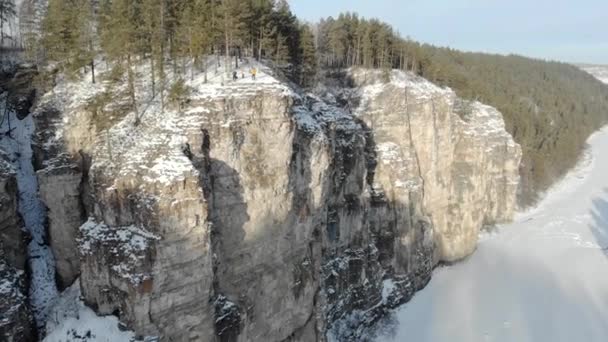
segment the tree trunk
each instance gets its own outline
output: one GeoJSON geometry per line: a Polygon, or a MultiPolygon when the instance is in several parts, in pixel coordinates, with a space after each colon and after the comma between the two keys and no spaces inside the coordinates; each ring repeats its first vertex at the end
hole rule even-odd
{"type": "Polygon", "coordinates": [[[4,32],[3,28],[4,24],[4,20],[3,16],[0,15],[0,48],[1,50],[4,46],[4,32]]]}
{"type": "Polygon", "coordinates": [[[92,83],[94,84],[96,83],[95,74],[95,63],[93,58],[92,58],[90,63],[92,78],[92,83]]]}
{"type": "Polygon", "coordinates": [[[127,65],[128,83],[129,95],[130,95],[132,107],[136,114],[136,116],[139,121],[137,110],[136,99],[135,94],[134,77],[132,67],[131,56],[129,53],[127,56],[127,65]]]}
{"type": "Polygon", "coordinates": [[[194,80],[194,73],[195,65],[197,62],[195,58],[193,58],[192,61],[191,70],[190,75],[191,73],[191,80],[194,80]]]}
{"type": "Polygon", "coordinates": [[[260,32],[260,36],[258,49],[258,53],[257,60],[260,61],[261,61],[262,49],[262,43],[264,38],[263,31],[261,28],[260,32]]]}
{"type": "Polygon", "coordinates": [[[208,73],[207,66],[206,57],[203,57],[203,61],[204,75],[204,83],[206,84],[208,81],[208,73]]]}
{"type": "MultiPolygon", "coordinates": [[[[164,61],[165,54],[164,41],[164,1],[161,1],[160,12],[161,12],[160,23],[160,56],[159,60],[160,84],[161,111],[164,111],[164,90],[165,84],[164,61]]],[[[171,39],[170,42],[171,45],[171,39]]]]}
{"type": "Polygon", "coordinates": [[[3,12],[0,12],[0,48],[1,50],[4,46],[4,30],[3,28],[5,20],[3,12]]]}
{"type": "Polygon", "coordinates": [[[217,49],[216,48],[215,55],[216,55],[216,59],[217,63],[215,65],[215,72],[216,76],[218,74],[218,70],[221,65],[220,56],[219,50],[217,49]]]}
{"type": "Polygon", "coordinates": [[[355,60],[354,64],[357,65],[361,64],[360,63],[360,51],[361,39],[359,36],[357,39],[357,45],[356,49],[357,49],[355,56],[355,60]]]}
{"type": "MultiPolygon", "coordinates": [[[[10,111],[6,113],[7,118],[8,122],[8,137],[12,137],[11,134],[11,126],[10,115],[10,111]]],[[[8,102],[8,98],[7,96],[7,100],[8,102]]]]}
{"type": "Polygon", "coordinates": [[[156,92],[155,69],[155,64],[154,62],[155,54],[153,51],[151,57],[150,55],[151,73],[151,78],[152,90],[152,94],[153,98],[156,97],[156,92]]]}
{"type": "Polygon", "coordinates": [[[416,74],[417,72],[417,68],[415,56],[412,61],[412,72],[416,74]]]}
{"type": "Polygon", "coordinates": [[[229,60],[230,54],[230,43],[229,30],[228,25],[229,27],[228,18],[228,13],[224,13],[224,17],[225,43],[225,69],[227,73],[229,70],[230,58],[229,60]]]}

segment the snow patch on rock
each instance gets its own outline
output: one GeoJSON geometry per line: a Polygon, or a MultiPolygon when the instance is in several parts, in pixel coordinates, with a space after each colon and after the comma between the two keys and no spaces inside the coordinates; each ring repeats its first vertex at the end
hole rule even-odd
{"type": "Polygon", "coordinates": [[[116,227],[110,227],[103,223],[99,223],[91,218],[80,227],[81,237],[79,241],[80,245],[80,251],[83,256],[90,255],[100,248],[107,250],[111,253],[115,262],[111,267],[112,271],[122,278],[127,279],[134,285],[139,285],[145,280],[149,278],[148,274],[137,272],[136,270],[143,262],[146,256],[146,252],[153,242],[161,239],[160,237],[136,226],[116,227]]]}
{"type": "Polygon", "coordinates": [[[57,303],[49,313],[49,318],[46,324],[46,330],[51,332],[42,342],[59,342],[70,341],[93,342],[131,342],[135,341],[135,334],[124,327],[115,316],[98,316],[89,308],[85,305],[81,299],[79,280],[76,283],[64,291],[57,301],[57,303]]]}

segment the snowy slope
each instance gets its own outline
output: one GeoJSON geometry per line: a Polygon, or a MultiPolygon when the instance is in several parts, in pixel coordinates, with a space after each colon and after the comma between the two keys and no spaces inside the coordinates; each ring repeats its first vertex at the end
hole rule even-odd
{"type": "Polygon", "coordinates": [[[439,269],[428,286],[383,323],[378,341],[431,341],[435,342],[516,341],[608,341],[608,257],[608,169],[608,127],[590,138],[590,152],[576,169],[551,191],[539,207],[518,217],[515,223],[498,227],[497,232],[484,236],[475,254],[463,263],[439,269]]]}
{"type": "Polygon", "coordinates": [[[113,316],[103,317],[98,316],[80,300],[80,289],[78,281],[65,291],[57,301],[57,303],[49,313],[49,319],[46,326],[47,331],[51,332],[44,340],[44,342],[80,341],[95,342],[129,342],[135,340],[134,333],[120,328],[118,318],[113,316]]]}

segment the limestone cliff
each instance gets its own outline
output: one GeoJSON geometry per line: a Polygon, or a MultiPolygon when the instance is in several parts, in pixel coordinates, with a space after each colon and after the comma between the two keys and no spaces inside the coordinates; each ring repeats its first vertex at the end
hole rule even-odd
{"type": "Polygon", "coordinates": [[[13,151],[6,148],[13,139],[14,133],[8,120],[16,120],[16,117],[9,118],[7,114],[10,110],[24,111],[24,103],[28,102],[28,97],[19,95],[19,87],[12,83],[15,70],[4,70],[0,77],[0,114],[2,118],[0,125],[0,340],[10,342],[22,342],[33,341],[36,335],[34,321],[28,299],[28,277],[26,273],[28,257],[27,252],[27,245],[29,236],[25,231],[23,222],[18,209],[20,200],[15,163],[19,156],[13,151]]]}
{"type": "Polygon", "coordinates": [[[32,315],[29,306],[27,295],[26,272],[26,253],[25,234],[22,229],[22,223],[17,210],[18,193],[14,170],[8,161],[10,157],[0,149],[0,340],[10,342],[21,342],[32,341],[35,335],[32,315]]]}
{"type": "Polygon", "coordinates": [[[128,109],[129,97],[106,81],[98,84],[63,82],[43,98],[35,114],[38,125],[38,173],[41,195],[49,210],[49,229],[59,274],[66,285],[79,273],[84,300],[102,314],[116,314],[139,334],[181,341],[324,341],[328,335],[339,340],[356,338],[359,332],[350,325],[374,322],[385,310],[402,303],[427,283],[437,262],[462,259],[474,250],[481,227],[513,217],[521,151],[506,132],[500,113],[482,104],[461,102],[450,89],[442,89],[412,75],[398,72],[387,75],[360,70],[346,71],[340,84],[324,83],[315,93],[303,94],[272,77],[264,67],[257,82],[242,80],[228,84],[204,83],[202,75],[186,82],[192,93],[178,105],[150,99],[146,81],[137,82],[139,109],[128,109]]]}
{"type": "Polygon", "coordinates": [[[17,211],[18,192],[14,169],[8,161],[10,157],[0,148],[0,243],[4,258],[8,264],[24,271],[27,259],[25,244],[24,233],[22,230],[22,223],[17,211]]]}

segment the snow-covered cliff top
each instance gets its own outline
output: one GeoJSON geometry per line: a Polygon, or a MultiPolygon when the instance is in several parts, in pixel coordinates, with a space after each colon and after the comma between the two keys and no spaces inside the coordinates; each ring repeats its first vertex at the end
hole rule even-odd
{"type": "MultiPolygon", "coordinates": [[[[181,180],[185,174],[197,172],[191,162],[183,152],[189,131],[200,130],[202,123],[218,119],[210,115],[210,102],[234,99],[243,99],[258,95],[271,94],[290,96],[293,92],[285,83],[278,80],[269,68],[252,60],[244,60],[236,71],[238,79],[232,80],[232,74],[223,67],[225,61],[220,59],[221,67],[217,67],[217,60],[211,57],[207,62],[208,72],[187,72],[184,81],[189,93],[182,107],[165,100],[164,109],[159,96],[159,79],[155,80],[157,85],[153,92],[150,65],[139,65],[135,70],[137,111],[131,110],[127,90],[126,75],[118,84],[107,80],[110,70],[103,70],[104,63],[99,62],[98,80],[96,84],[91,83],[90,76],[85,76],[82,80],[72,81],[61,77],[56,88],[44,96],[37,115],[45,115],[44,110],[53,107],[64,113],[60,129],[56,130],[53,144],[70,144],[69,137],[64,136],[68,130],[74,132],[75,126],[83,124],[81,111],[91,111],[95,105],[98,112],[93,118],[97,136],[87,138],[101,147],[96,149],[102,158],[96,158],[93,167],[100,167],[109,172],[113,170],[120,176],[166,184],[181,180]],[[250,74],[251,67],[258,71],[254,81],[250,74]]],[[[176,80],[169,70],[166,83],[165,97],[176,80]]],[[[228,125],[236,118],[227,117],[222,121],[213,124],[228,125]]],[[[90,134],[89,127],[81,127],[82,135],[90,134]]]]}

